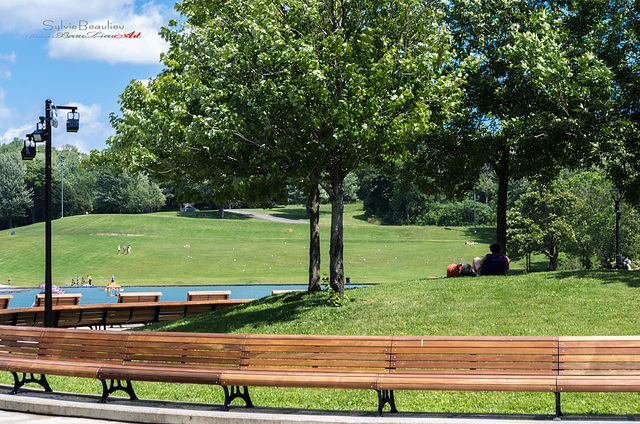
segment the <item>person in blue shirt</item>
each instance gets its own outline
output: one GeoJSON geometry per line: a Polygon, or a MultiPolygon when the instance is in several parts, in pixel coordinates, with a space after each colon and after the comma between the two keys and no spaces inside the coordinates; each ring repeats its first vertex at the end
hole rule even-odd
{"type": "Polygon", "coordinates": [[[510,265],[510,260],[502,251],[502,247],[500,243],[495,243],[489,246],[491,253],[486,255],[482,258],[476,257],[473,261],[473,270],[479,275],[506,275],[510,265]]]}

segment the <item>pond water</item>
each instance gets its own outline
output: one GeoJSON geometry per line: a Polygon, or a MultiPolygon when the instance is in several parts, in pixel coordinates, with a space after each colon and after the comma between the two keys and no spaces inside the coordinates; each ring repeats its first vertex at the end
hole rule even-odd
{"type": "MultiPolygon", "coordinates": [[[[230,299],[251,299],[260,298],[271,295],[272,290],[307,290],[307,285],[298,285],[284,284],[282,285],[211,285],[205,286],[201,285],[191,286],[124,286],[120,289],[123,293],[132,292],[162,292],[161,301],[187,301],[187,291],[231,291],[230,299]]],[[[83,296],[80,299],[80,305],[95,304],[117,303],[117,297],[108,296],[104,286],[95,286],[91,287],[63,287],[64,293],[79,293],[83,296]]],[[[37,294],[44,291],[39,288],[34,288],[23,292],[7,293],[13,296],[9,304],[9,308],[16,308],[31,307],[37,294]]],[[[350,284],[345,288],[351,288],[365,285],[350,284]]]]}

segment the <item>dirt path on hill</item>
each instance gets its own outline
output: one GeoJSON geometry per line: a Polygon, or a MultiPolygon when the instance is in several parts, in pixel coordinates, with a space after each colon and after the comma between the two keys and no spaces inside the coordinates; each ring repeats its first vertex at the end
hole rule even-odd
{"type": "Polygon", "coordinates": [[[225,212],[242,215],[248,217],[266,220],[276,222],[298,224],[309,224],[309,222],[304,220],[295,220],[276,216],[264,213],[252,211],[241,210],[225,209],[225,212]]]}

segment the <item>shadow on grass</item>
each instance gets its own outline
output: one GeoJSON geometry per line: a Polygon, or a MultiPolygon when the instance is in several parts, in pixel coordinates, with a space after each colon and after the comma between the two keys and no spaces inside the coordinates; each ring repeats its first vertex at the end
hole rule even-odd
{"type": "Polygon", "coordinates": [[[252,218],[250,217],[238,214],[229,213],[225,213],[223,218],[220,218],[218,210],[213,211],[196,211],[182,212],[178,212],[177,216],[185,218],[210,219],[237,220],[247,220],[252,218]]]}
{"type": "Polygon", "coordinates": [[[465,236],[471,241],[475,241],[479,243],[488,244],[493,244],[496,240],[496,229],[491,227],[487,228],[483,227],[478,227],[475,233],[473,227],[468,227],[464,232],[465,236]]]}
{"type": "Polygon", "coordinates": [[[173,322],[169,325],[159,324],[146,327],[149,331],[164,331],[165,326],[169,327],[166,331],[189,332],[233,333],[242,329],[245,333],[247,328],[254,327],[259,328],[279,322],[287,322],[310,310],[326,304],[327,300],[327,294],[322,292],[309,293],[305,292],[294,292],[261,298],[249,303],[198,315],[173,322]],[[270,305],[265,308],[265,304],[270,305]]]}
{"type": "Polygon", "coordinates": [[[609,270],[603,269],[601,270],[567,271],[558,271],[547,273],[550,277],[558,279],[574,278],[583,279],[596,279],[602,281],[603,284],[625,284],[631,288],[640,288],[640,272],[625,270],[609,270]]]}

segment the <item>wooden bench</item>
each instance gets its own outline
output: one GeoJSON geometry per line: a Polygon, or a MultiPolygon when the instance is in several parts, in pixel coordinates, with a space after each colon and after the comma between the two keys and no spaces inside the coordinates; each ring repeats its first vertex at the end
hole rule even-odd
{"type": "Polygon", "coordinates": [[[286,294],[284,293],[298,292],[307,291],[303,289],[298,290],[296,289],[283,290],[285,289],[281,290],[272,290],[271,295],[286,294]]]}
{"type": "Polygon", "coordinates": [[[187,301],[210,300],[225,300],[230,298],[231,291],[191,291],[187,293],[187,301]]]}
{"type": "Polygon", "coordinates": [[[159,302],[162,295],[162,292],[129,292],[127,293],[120,293],[118,296],[118,303],[125,303],[148,302],[159,302]]]}
{"type": "Polygon", "coordinates": [[[224,409],[238,397],[248,406],[253,406],[248,386],[358,389],[375,390],[378,395],[378,415],[387,404],[395,412],[394,390],[508,391],[554,392],[556,400],[556,416],[561,416],[560,393],[592,391],[613,392],[640,392],[640,337],[464,337],[267,335],[137,332],[124,332],[0,326],[0,369],[14,374],[14,393],[26,383],[37,383],[49,391],[46,374],[100,379],[103,387],[101,402],[120,389],[136,399],[131,381],[147,381],[220,385],[225,392],[224,409]]]}
{"type": "MultiPolygon", "coordinates": [[[[52,294],[52,306],[61,305],[78,305],[83,294],[77,293],[66,293],[64,294],[52,294]]],[[[36,295],[35,306],[44,306],[45,302],[45,294],[41,293],[36,295]]]]}
{"type": "Polygon", "coordinates": [[[10,301],[13,297],[12,295],[0,295],[0,309],[8,309],[10,301]]]}
{"type": "MultiPolygon", "coordinates": [[[[62,328],[77,327],[88,327],[105,328],[109,326],[132,324],[144,324],[154,322],[162,322],[233,306],[249,302],[254,299],[231,299],[225,300],[162,302],[153,302],[112,304],[53,306],[53,326],[62,328]]],[[[31,308],[19,308],[0,310],[0,325],[35,326],[44,326],[44,307],[31,308]]]]}

